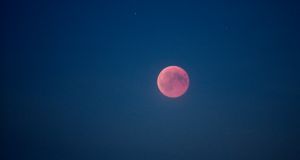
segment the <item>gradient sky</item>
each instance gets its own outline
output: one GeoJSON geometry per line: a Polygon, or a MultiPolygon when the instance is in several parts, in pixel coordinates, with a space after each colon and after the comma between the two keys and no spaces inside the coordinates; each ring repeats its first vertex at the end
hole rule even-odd
{"type": "Polygon", "coordinates": [[[44,1],[4,0],[1,4],[1,128],[1,155],[3,160],[64,160],[68,159],[103,160],[168,160],[296,160],[300,159],[300,52],[299,45],[300,39],[299,2],[286,0],[278,1],[230,1],[212,0],[208,1],[178,0],[106,0],[82,1],[76,0],[44,1]],[[190,87],[184,96],[177,99],[169,99],[159,92],[156,85],[156,79],[161,69],[169,65],[177,65],[183,67],[190,75],[190,87]]]}

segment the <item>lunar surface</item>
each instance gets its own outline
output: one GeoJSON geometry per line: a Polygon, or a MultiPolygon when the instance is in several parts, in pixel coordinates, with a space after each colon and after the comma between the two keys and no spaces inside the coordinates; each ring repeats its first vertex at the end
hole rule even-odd
{"type": "Polygon", "coordinates": [[[176,66],[169,66],[165,68],[159,73],[159,75],[157,79],[157,84],[159,89],[162,94],[168,97],[172,98],[176,98],[182,96],[187,90],[189,86],[189,77],[186,71],[180,67],[176,66]]]}

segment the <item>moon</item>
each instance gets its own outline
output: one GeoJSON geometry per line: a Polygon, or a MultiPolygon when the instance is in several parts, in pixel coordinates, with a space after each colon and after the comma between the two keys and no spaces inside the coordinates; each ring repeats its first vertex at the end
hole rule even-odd
{"type": "Polygon", "coordinates": [[[157,80],[157,84],[158,88],[162,94],[170,98],[176,98],[182,96],[186,92],[189,87],[189,77],[186,71],[182,68],[178,66],[169,66],[165,68],[159,73],[157,80]]]}

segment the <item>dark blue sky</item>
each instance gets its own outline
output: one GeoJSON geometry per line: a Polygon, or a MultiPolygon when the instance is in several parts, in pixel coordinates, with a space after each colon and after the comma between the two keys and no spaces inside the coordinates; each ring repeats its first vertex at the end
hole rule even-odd
{"type": "Polygon", "coordinates": [[[97,1],[29,1],[3,0],[1,4],[1,66],[2,70],[1,97],[1,115],[2,159],[13,160],[29,159],[34,160],[96,159],[111,160],[115,159],[132,160],[152,159],[159,160],[171,159],[202,160],[292,160],[300,159],[300,74],[300,52],[299,45],[300,39],[299,2],[287,1],[191,1],[187,0],[145,1],[141,0],[97,1]],[[166,98],[157,90],[156,79],[161,69],[169,65],[180,65],[190,74],[190,87],[185,95],[177,99],[166,98]]]}

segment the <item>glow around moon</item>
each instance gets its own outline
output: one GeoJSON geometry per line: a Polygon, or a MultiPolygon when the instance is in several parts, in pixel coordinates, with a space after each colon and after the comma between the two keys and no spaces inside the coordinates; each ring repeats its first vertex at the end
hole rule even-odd
{"type": "Polygon", "coordinates": [[[182,96],[187,90],[189,86],[189,77],[186,71],[180,67],[176,66],[169,66],[165,68],[159,73],[159,75],[157,79],[157,84],[159,89],[162,94],[168,97],[172,98],[176,98],[182,96]]]}

